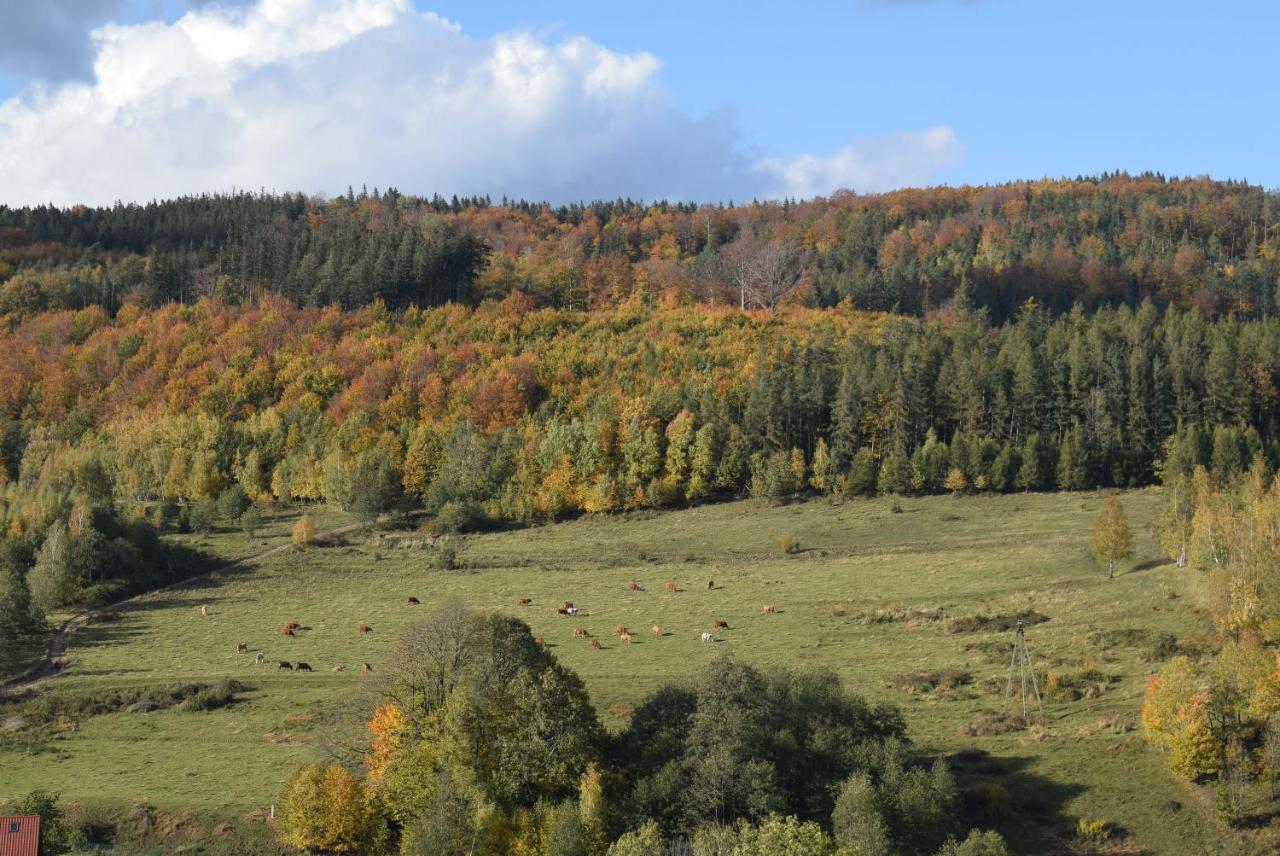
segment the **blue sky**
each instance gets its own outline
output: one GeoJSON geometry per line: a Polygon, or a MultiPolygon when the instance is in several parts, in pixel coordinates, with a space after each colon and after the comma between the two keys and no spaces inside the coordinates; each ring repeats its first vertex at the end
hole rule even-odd
{"type": "MultiPolygon", "coordinates": [[[[300,189],[331,193],[362,179],[455,186],[404,188],[416,192],[504,192],[503,181],[517,194],[678,196],[814,195],[850,184],[863,191],[916,183],[982,183],[1123,169],[1244,179],[1270,187],[1280,186],[1280,65],[1276,61],[1280,4],[1261,2],[1036,2],[1011,0],[810,0],[782,5],[721,2],[592,3],[417,2],[414,11],[401,8],[323,43],[305,56],[272,55],[214,87],[182,95],[169,126],[140,137],[136,119],[103,118],[102,136],[132,150],[169,141],[186,152],[147,187],[147,193],[190,192],[206,177],[211,188],[274,181],[269,158],[248,162],[226,152],[265,135],[280,151],[334,126],[334,117],[298,116],[289,91],[315,99],[326,68],[344,52],[385,68],[370,81],[438,78],[441,68],[473,79],[522,34],[523,75],[554,64],[561,91],[521,134],[508,135],[510,98],[480,118],[425,83],[401,96],[426,106],[420,121],[406,122],[391,105],[366,111],[368,122],[387,126],[385,137],[343,137],[343,149],[399,139],[399,148],[382,146],[381,164],[400,167],[407,182],[358,158],[320,151],[308,172],[280,162],[281,181],[316,184],[300,189]],[[271,109],[298,120],[279,129],[240,128],[221,150],[204,140],[243,104],[257,104],[269,82],[271,109]],[[634,69],[606,98],[592,88],[593,73],[632,59],[634,69]],[[435,12],[461,29],[445,37],[416,12],[435,12]],[[577,38],[589,46],[590,62],[558,48],[577,38]],[[519,163],[490,167],[507,152],[519,152],[519,163]],[[505,138],[484,160],[486,140],[505,138]],[[569,123],[574,134],[560,135],[552,123],[569,123]],[[202,129],[201,135],[182,145],[187,129],[202,129]],[[450,134],[470,145],[449,147],[450,134]],[[538,150],[548,136],[558,149],[538,150]]],[[[10,135],[39,154],[77,106],[32,108],[34,85],[47,93],[92,84],[96,54],[85,33],[102,23],[174,25],[185,14],[238,16],[279,0],[237,0],[239,11],[183,0],[46,0],[69,10],[56,21],[31,21],[31,35],[0,37],[0,100],[23,114],[0,112],[0,144],[10,135]]],[[[72,172],[94,170],[93,159],[73,152],[52,164],[43,185],[28,180],[23,195],[79,199],[72,172]]],[[[377,15],[407,0],[302,0],[322,12],[346,5],[377,15]]],[[[136,110],[150,118],[176,101],[172,94],[140,94],[136,110]]],[[[125,63],[152,63],[140,37],[120,49],[125,63]]],[[[42,4],[0,0],[0,14],[25,16],[42,4]]],[[[130,193],[105,182],[83,194],[87,200],[130,193]]],[[[0,194],[4,194],[6,162],[0,154],[0,194]]],[[[95,100],[112,99],[105,84],[95,100]]]]}

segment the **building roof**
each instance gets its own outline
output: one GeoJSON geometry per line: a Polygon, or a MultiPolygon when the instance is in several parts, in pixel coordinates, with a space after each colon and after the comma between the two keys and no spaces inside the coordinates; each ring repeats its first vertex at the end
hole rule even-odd
{"type": "Polygon", "coordinates": [[[0,816],[0,856],[39,856],[40,828],[40,818],[37,814],[27,816],[0,816]]]}

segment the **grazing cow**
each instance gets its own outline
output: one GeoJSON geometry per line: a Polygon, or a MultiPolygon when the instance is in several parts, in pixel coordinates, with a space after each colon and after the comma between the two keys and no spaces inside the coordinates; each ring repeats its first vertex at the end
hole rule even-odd
{"type": "Polygon", "coordinates": [[[762,607],[762,613],[776,613],[777,611],[776,606],[772,604],[767,604],[762,607]]]}
{"type": "Polygon", "coordinates": [[[677,586],[674,581],[670,581],[664,584],[664,589],[669,592],[677,592],[677,586]]]}
{"type": "Polygon", "coordinates": [[[372,628],[366,624],[358,624],[357,631],[362,634],[368,634],[372,632],[372,628]]]}
{"type": "Polygon", "coordinates": [[[568,616],[569,612],[568,608],[564,607],[557,607],[556,612],[557,616],[568,616]]]}
{"type": "Polygon", "coordinates": [[[615,632],[619,635],[626,635],[628,632],[628,628],[624,625],[619,625],[615,628],[615,632]]]}
{"type": "Polygon", "coordinates": [[[294,665],[295,670],[300,671],[312,672],[313,671],[312,667],[308,664],[304,662],[299,662],[294,665]]]}
{"type": "Polygon", "coordinates": [[[262,664],[265,660],[265,652],[260,651],[255,654],[255,664],[262,664]]]}
{"type": "Polygon", "coordinates": [[[640,591],[641,587],[637,581],[631,580],[628,584],[628,589],[632,591],[640,591]]]}
{"type": "Polygon", "coordinates": [[[589,642],[590,647],[597,649],[599,649],[602,647],[600,642],[598,639],[592,638],[589,642]]]}
{"type": "Polygon", "coordinates": [[[247,644],[243,642],[238,643],[237,649],[237,653],[247,653],[247,644]]]}
{"type": "Polygon", "coordinates": [[[373,670],[371,664],[366,662],[362,666],[362,670],[365,672],[372,672],[373,670]]]}
{"type": "Polygon", "coordinates": [[[525,606],[531,604],[531,598],[527,597],[519,597],[517,600],[517,605],[525,606]]]}
{"type": "Polygon", "coordinates": [[[412,596],[407,597],[407,604],[412,605],[419,605],[420,601],[418,597],[412,596]]]}
{"type": "Polygon", "coordinates": [[[209,614],[207,605],[202,605],[200,608],[200,614],[204,617],[208,617],[209,614]]]}
{"type": "Polygon", "coordinates": [[[581,638],[589,638],[590,636],[589,632],[585,628],[577,627],[574,631],[574,636],[581,638]]]}
{"type": "Polygon", "coordinates": [[[534,636],[533,639],[534,644],[541,647],[545,645],[545,639],[541,636],[534,636]]]}
{"type": "Polygon", "coordinates": [[[340,664],[333,667],[331,671],[336,672],[341,672],[345,671],[345,667],[340,664]]]}
{"type": "Polygon", "coordinates": [[[714,640],[713,634],[709,632],[702,632],[700,637],[702,642],[713,642],[714,640]]]}
{"type": "Polygon", "coordinates": [[[659,637],[663,635],[663,631],[661,627],[657,625],[653,625],[651,629],[653,635],[659,637]]]}
{"type": "Polygon", "coordinates": [[[727,621],[716,619],[713,623],[713,627],[716,629],[728,629],[729,627],[727,621]]]}
{"type": "Polygon", "coordinates": [[[715,590],[715,584],[714,580],[708,580],[707,587],[708,590],[715,590]]]}
{"type": "Polygon", "coordinates": [[[295,636],[295,627],[291,625],[287,625],[281,630],[281,635],[290,636],[295,636]]]}
{"type": "Polygon", "coordinates": [[[288,661],[278,661],[278,669],[283,670],[293,670],[293,665],[288,661]]]}
{"type": "Polygon", "coordinates": [[[634,637],[629,633],[625,633],[620,636],[620,640],[628,644],[634,644],[634,637]]]}

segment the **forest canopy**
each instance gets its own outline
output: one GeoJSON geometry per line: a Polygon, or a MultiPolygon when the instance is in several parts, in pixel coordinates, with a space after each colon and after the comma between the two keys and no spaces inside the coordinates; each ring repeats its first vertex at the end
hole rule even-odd
{"type": "Polygon", "coordinates": [[[106,208],[0,208],[0,316],[100,305],[112,313],[127,301],[149,306],[214,297],[235,303],[277,293],[300,305],[358,307],[379,299],[392,308],[459,302],[471,305],[521,290],[542,306],[580,310],[612,307],[631,300],[663,305],[697,303],[771,309],[787,301],[822,308],[847,299],[860,309],[919,315],[944,306],[959,294],[1004,321],[1031,297],[1051,312],[1152,301],[1241,317],[1267,317],[1275,311],[1280,279],[1280,194],[1242,183],[1121,173],[1071,180],[1047,180],[978,187],[934,187],[863,196],[845,192],[811,201],[717,205],[619,200],[560,206],[513,200],[420,198],[377,188],[326,200],[295,194],[212,195],[106,208]]]}

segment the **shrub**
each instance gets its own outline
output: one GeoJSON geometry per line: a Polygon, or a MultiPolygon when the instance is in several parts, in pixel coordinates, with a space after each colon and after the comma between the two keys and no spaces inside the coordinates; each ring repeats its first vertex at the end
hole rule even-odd
{"type": "Polygon", "coordinates": [[[455,570],[458,566],[458,552],[456,547],[451,543],[446,542],[437,547],[434,555],[432,559],[432,566],[437,570],[455,570]]]}
{"type": "Polygon", "coordinates": [[[480,510],[474,503],[452,500],[442,506],[436,516],[437,525],[444,531],[452,533],[463,533],[475,530],[484,518],[480,510]]]}
{"type": "Polygon", "coordinates": [[[243,690],[243,686],[231,679],[225,679],[219,684],[198,690],[186,700],[183,706],[188,711],[209,711],[228,706],[234,702],[236,692],[243,690]]]}
{"type": "Polygon", "coordinates": [[[1076,839],[1082,843],[1090,845],[1098,845],[1106,843],[1112,837],[1112,825],[1104,819],[1094,819],[1078,818],[1076,828],[1076,839]]]}
{"type": "Polygon", "coordinates": [[[966,839],[962,842],[949,841],[938,851],[937,856],[1009,856],[1009,850],[1003,838],[996,832],[992,830],[984,831],[972,830],[966,839]]]}
{"type": "Polygon", "coordinates": [[[291,538],[293,544],[303,548],[314,544],[316,534],[314,521],[311,515],[305,513],[297,522],[293,528],[291,538]]]}
{"type": "Polygon", "coordinates": [[[192,532],[200,534],[209,534],[213,529],[217,511],[216,504],[213,500],[205,498],[198,501],[189,507],[187,512],[188,524],[192,532]]]}
{"type": "Polygon", "coordinates": [[[231,523],[238,521],[242,514],[250,507],[251,503],[249,498],[243,487],[236,483],[225,489],[219,496],[217,500],[217,513],[224,522],[231,523]]]}
{"type": "Polygon", "coordinates": [[[262,517],[256,506],[248,506],[239,517],[239,523],[241,528],[249,538],[253,538],[262,524],[262,517]]]}
{"type": "Polygon", "coordinates": [[[801,549],[800,541],[792,535],[787,534],[779,538],[779,544],[781,549],[784,554],[790,555],[799,553],[801,549]]]}

